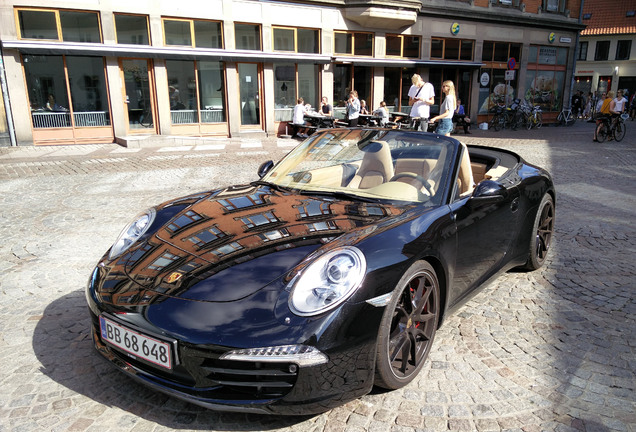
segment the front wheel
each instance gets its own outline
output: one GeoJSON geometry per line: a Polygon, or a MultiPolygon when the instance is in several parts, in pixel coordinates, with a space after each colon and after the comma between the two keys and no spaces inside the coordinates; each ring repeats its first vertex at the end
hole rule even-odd
{"type": "Polygon", "coordinates": [[[544,263],[551,245],[553,233],[555,217],[555,210],[553,198],[547,192],[542,199],[537,211],[532,229],[529,247],[528,258],[524,268],[527,270],[535,270],[541,267],[544,263]]]}
{"type": "Polygon", "coordinates": [[[625,124],[621,121],[617,121],[614,131],[614,138],[617,142],[621,141],[624,137],[626,133],[626,128],[625,124]]]}
{"type": "Polygon", "coordinates": [[[376,356],[375,384],[380,387],[393,390],[403,387],[412,381],[423,367],[433,342],[439,320],[440,306],[440,288],[436,273],[430,264],[424,261],[418,261],[407,270],[398,283],[394,291],[390,302],[386,307],[378,334],[376,356]]]}

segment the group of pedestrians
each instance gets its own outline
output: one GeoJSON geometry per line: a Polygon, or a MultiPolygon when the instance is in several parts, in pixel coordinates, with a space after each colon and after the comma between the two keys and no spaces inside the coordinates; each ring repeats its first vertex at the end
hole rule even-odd
{"type": "MultiPolygon", "coordinates": [[[[439,115],[430,118],[430,107],[434,104],[435,92],[432,84],[424,81],[419,74],[413,74],[412,79],[412,85],[408,91],[409,103],[411,107],[410,117],[416,120],[416,130],[427,131],[430,123],[437,123],[436,133],[449,137],[453,129],[453,118],[461,117],[465,133],[470,133],[468,129],[470,120],[465,116],[464,107],[458,102],[453,81],[448,80],[443,82],[441,89],[445,96],[440,106],[439,115]]],[[[345,113],[348,126],[353,127],[357,126],[361,114],[370,114],[366,101],[360,99],[356,90],[351,90],[345,103],[345,113]]],[[[293,111],[293,123],[298,129],[297,135],[302,138],[307,137],[308,128],[303,116],[311,110],[304,103],[303,97],[298,99],[293,111]]],[[[389,113],[385,101],[381,101],[378,108],[372,113],[379,118],[379,126],[385,127],[389,120],[389,113]]],[[[318,113],[327,116],[333,116],[333,108],[327,97],[323,96],[318,113]]]]}

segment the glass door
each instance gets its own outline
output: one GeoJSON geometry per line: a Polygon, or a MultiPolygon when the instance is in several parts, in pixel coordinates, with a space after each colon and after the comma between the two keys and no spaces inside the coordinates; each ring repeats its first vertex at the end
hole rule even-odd
{"type": "Polygon", "coordinates": [[[120,62],[124,83],[124,99],[128,120],[128,133],[138,133],[155,134],[157,130],[156,125],[156,111],[154,93],[154,86],[152,72],[152,61],[147,59],[121,59],[120,62]]]}
{"type": "Polygon", "coordinates": [[[241,127],[248,127],[261,126],[261,93],[260,64],[239,63],[238,66],[241,114],[241,127]]]}

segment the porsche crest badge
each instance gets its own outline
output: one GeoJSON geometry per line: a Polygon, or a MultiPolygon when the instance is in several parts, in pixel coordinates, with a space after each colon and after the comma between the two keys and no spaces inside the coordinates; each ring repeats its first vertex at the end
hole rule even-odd
{"type": "Polygon", "coordinates": [[[180,280],[183,275],[182,273],[176,272],[172,272],[165,280],[166,282],[171,284],[174,283],[175,283],[180,280]]]}

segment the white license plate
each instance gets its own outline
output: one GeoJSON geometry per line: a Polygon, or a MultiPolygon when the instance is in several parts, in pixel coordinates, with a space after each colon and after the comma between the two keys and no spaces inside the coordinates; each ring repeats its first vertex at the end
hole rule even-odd
{"type": "Polygon", "coordinates": [[[115,346],[132,355],[157,365],[168,369],[172,369],[172,354],[170,344],[148,336],[123,326],[100,315],[100,327],[102,339],[110,344],[115,346]]]}

